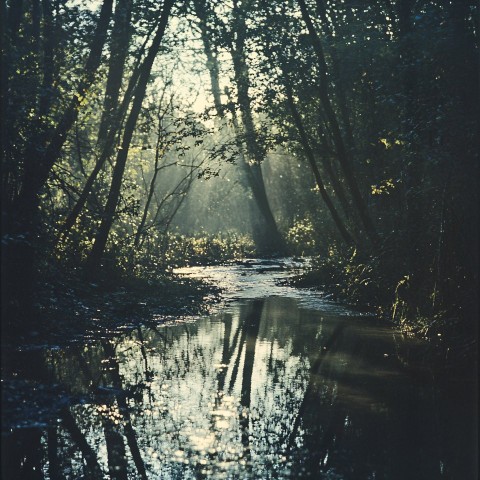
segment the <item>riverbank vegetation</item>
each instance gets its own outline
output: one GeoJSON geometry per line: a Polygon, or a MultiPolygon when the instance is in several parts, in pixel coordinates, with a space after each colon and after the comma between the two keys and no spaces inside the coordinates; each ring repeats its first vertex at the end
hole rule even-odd
{"type": "Polygon", "coordinates": [[[478,325],[478,107],[479,103],[478,6],[474,1],[376,1],[360,6],[358,2],[321,0],[273,1],[101,1],[26,0],[2,2],[1,113],[2,175],[2,326],[8,332],[36,330],[38,307],[50,301],[44,290],[48,271],[58,272],[66,280],[55,284],[58,294],[68,292],[69,275],[89,285],[121,278],[135,279],[147,288],[149,279],[165,304],[176,294],[158,287],[176,266],[223,261],[249,256],[305,255],[316,258],[302,284],[334,291],[351,301],[374,306],[407,331],[453,339],[458,355],[475,354],[478,325]]]}

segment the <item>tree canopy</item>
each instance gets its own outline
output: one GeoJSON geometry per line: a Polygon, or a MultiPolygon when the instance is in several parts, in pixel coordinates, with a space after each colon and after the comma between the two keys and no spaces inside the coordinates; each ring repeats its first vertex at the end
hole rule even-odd
{"type": "Polygon", "coordinates": [[[35,286],[46,270],[53,268],[81,271],[91,280],[110,268],[140,276],[201,258],[222,259],[255,251],[259,255],[315,255],[323,271],[322,284],[340,284],[349,297],[392,307],[392,317],[401,322],[424,318],[454,318],[447,328],[470,336],[475,332],[478,279],[478,115],[479,96],[478,5],[470,0],[446,1],[379,0],[363,4],[349,0],[130,1],[3,0],[2,5],[1,103],[3,308],[8,326],[31,321],[35,286]]]}

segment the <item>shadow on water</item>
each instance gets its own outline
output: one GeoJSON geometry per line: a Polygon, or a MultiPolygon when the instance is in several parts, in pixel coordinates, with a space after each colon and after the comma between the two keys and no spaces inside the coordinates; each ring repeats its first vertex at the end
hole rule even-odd
{"type": "Polygon", "coordinates": [[[62,349],[26,351],[11,359],[8,380],[36,400],[27,406],[20,397],[4,417],[2,479],[153,478],[171,479],[224,478],[415,479],[474,479],[476,470],[474,395],[462,394],[458,387],[447,395],[424,369],[405,370],[398,358],[403,350],[418,348],[414,340],[396,340],[390,331],[373,318],[338,315],[299,307],[298,299],[272,297],[236,302],[221,312],[195,322],[159,328],[142,327],[116,339],[62,349]]]}

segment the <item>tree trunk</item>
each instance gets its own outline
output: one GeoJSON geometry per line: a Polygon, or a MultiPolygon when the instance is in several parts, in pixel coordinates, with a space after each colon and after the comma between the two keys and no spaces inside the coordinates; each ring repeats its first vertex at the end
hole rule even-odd
{"type": "Polygon", "coordinates": [[[85,205],[98,175],[113,152],[116,136],[126,111],[131,100],[132,92],[138,79],[138,68],[133,72],[123,99],[121,105],[117,107],[129,43],[130,37],[131,0],[123,0],[116,6],[114,27],[112,32],[110,61],[103,110],[97,140],[101,152],[92,171],[89,176],[76,203],[62,226],[60,239],[66,239],[85,205]]]}
{"type": "MultiPolygon", "coordinates": [[[[145,204],[141,220],[136,233],[134,243],[134,249],[138,248],[140,244],[140,240],[143,234],[150,206],[155,190],[156,183],[159,171],[160,171],[159,165],[160,155],[160,145],[161,141],[160,122],[159,124],[159,128],[157,132],[157,138],[155,155],[154,168],[154,172],[151,180],[149,186],[146,203],[145,204]]],[[[160,121],[160,117],[158,120],[160,121]]]]}
{"type": "Polygon", "coordinates": [[[98,133],[98,143],[102,146],[106,138],[109,128],[112,123],[117,107],[124,71],[130,40],[132,0],[119,0],[116,5],[114,17],[114,25],[112,31],[109,65],[104,101],[103,110],[98,133]]]}
{"type": "Polygon", "coordinates": [[[100,65],[102,52],[105,42],[112,10],[113,0],[104,0],[91,48],[85,67],[85,72],[77,90],[54,132],[44,154],[39,157],[36,151],[36,146],[32,145],[31,149],[27,152],[25,162],[26,162],[22,189],[20,193],[18,211],[22,210],[23,203],[30,203],[33,196],[37,196],[41,189],[45,184],[53,166],[59,157],[68,133],[78,116],[79,109],[88,89],[94,81],[96,72],[100,65]]]}
{"type": "Polygon", "coordinates": [[[416,93],[416,70],[413,59],[416,58],[415,49],[412,38],[412,9],[414,5],[414,0],[401,0],[397,2],[398,32],[400,42],[399,60],[403,70],[403,91],[406,100],[404,106],[404,135],[407,139],[408,145],[403,157],[405,159],[403,171],[405,180],[406,232],[406,248],[405,256],[410,279],[409,307],[415,311],[417,306],[423,303],[424,285],[424,278],[429,268],[424,249],[422,247],[422,237],[424,225],[422,207],[422,192],[423,162],[420,150],[415,126],[419,120],[416,111],[417,98],[416,93]]]}
{"type": "Polygon", "coordinates": [[[353,133],[345,93],[343,86],[339,68],[337,51],[334,44],[334,38],[327,14],[324,0],[316,0],[317,11],[318,11],[322,22],[322,26],[326,37],[330,45],[330,54],[332,66],[332,75],[341,118],[345,133],[347,144],[351,153],[354,149],[354,145],[353,133]]]}
{"type": "Polygon", "coordinates": [[[320,68],[320,76],[319,95],[329,123],[338,159],[344,175],[350,190],[354,205],[357,210],[363,225],[368,236],[373,243],[377,242],[378,238],[374,224],[369,214],[367,206],[362,196],[355,177],[351,160],[343,140],[339,124],[334,110],[328,94],[327,65],[325,59],[321,42],[309,14],[304,0],[297,0],[300,7],[301,13],[310,35],[320,68]]]}
{"type": "Polygon", "coordinates": [[[260,248],[266,253],[286,253],[286,245],[279,231],[269,203],[262,172],[261,165],[265,157],[265,152],[259,143],[253,119],[249,89],[250,85],[248,68],[245,57],[245,50],[246,22],[240,9],[234,5],[234,27],[236,34],[236,39],[231,48],[231,54],[233,62],[235,83],[237,90],[237,102],[240,108],[242,124],[245,138],[246,151],[248,160],[246,164],[251,173],[247,176],[251,189],[264,221],[263,239],[260,248]]]}
{"type": "MultiPolygon", "coordinates": [[[[241,40],[236,49],[232,47],[231,52],[235,70],[235,78],[238,94],[238,102],[241,107],[242,121],[245,132],[247,155],[245,155],[243,144],[241,140],[241,130],[234,109],[230,108],[232,115],[240,161],[240,165],[244,173],[261,216],[261,225],[253,225],[254,242],[259,253],[269,254],[286,252],[286,245],[280,233],[269,204],[261,168],[263,157],[257,144],[248,91],[248,70],[244,57],[243,44],[241,40]]],[[[218,118],[222,120],[225,116],[224,107],[221,100],[218,59],[214,54],[207,24],[208,12],[205,5],[200,0],[195,0],[194,4],[202,39],[211,81],[211,89],[214,100],[214,104],[218,118]]],[[[236,21],[241,23],[235,27],[236,33],[242,30],[245,35],[245,21],[239,17],[240,13],[236,8],[236,21]]]]}
{"type": "Polygon", "coordinates": [[[2,272],[4,284],[2,291],[2,303],[3,313],[8,327],[14,326],[19,319],[23,326],[32,321],[31,311],[33,292],[34,270],[34,249],[36,226],[39,204],[39,194],[47,181],[52,168],[60,156],[67,134],[77,117],[81,101],[92,83],[101,60],[101,55],[107,34],[109,22],[111,16],[113,0],[104,0],[92,42],[90,52],[85,67],[85,71],[77,90],[54,132],[52,137],[44,153],[40,155],[35,144],[30,144],[25,154],[24,171],[20,193],[13,206],[9,216],[3,226],[10,238],[8,243],[2,250],[3,267],[2,272]]]}
{"type": "Polygon", "coordinates": [[[346,244],[350,246],[354,245],[355,243],[352,237],[348,232],[339,215],[333,203],[325,189],[320,172],[316,163],[314,154],[310,145],[307,133],[304,128],[302,120],[295,105],[291,88],[287,83],[286,88],[287,98],[291,113],[300,136],[305,154],[313,172],[315,179],[321,195],[328,209],[337,228],[346,244]]]}
{"type": "Polygon", "coordinates": [[[110,230],[112,226],[120,194],[122,181],[131,141],[144,98],[153,63],[158,52],[168,21],[170,13],[174,0],[166,0],[164,4],[162,13],[155,37],[152,42],[147,57],[142,65],[139,79],[134,94],[134,100],[126,122],[121,147],[118,153],[112,177],[111,185],[102,221],[87,262],[87,275],[93,275],[99,266],[104,252],[110,230]]]}
{"type": "Polygon", "coordinates": [[[211,89],[214,101],[215,109],[219,118],[223,118],[224,115],[222,107],[221,94],[219,79],[219,66],[217,58],[214,53],[210,39],[207,24],[207,12],[208,6],[204,0],[194,0],[194,5],[195,13],[198,19],[198,23],[204,48],[204,52],[207,58],[207,68],[209,72],[211,84],[211,89]]]}

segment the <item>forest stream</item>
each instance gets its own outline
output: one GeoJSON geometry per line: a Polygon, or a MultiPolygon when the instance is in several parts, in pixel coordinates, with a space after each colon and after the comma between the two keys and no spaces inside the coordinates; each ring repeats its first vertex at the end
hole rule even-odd
{"type": "Polygon", "coordinates": [[[394,332],[387,321],[334,302],[320,291],[294,289],[284,281],[304,267],[301,262],[285,259],[276,261],[252,260],[220,266],[178,268],[177,274],[208,280],[224,288],[223,299],[208,316],[145,324],[117,336],[59,347],[28,348],[13,354],[5,364],[4,405],[8,413],[4,421],[3,473],[5,478],[31,478],[194,479],[198,478],[261,479],[280,478],[433,480],[437,478],[465,480],[476,478],[476,379],[464,377],[449,381],[438,377],[422,360],[423,341],[394,332]]]}

